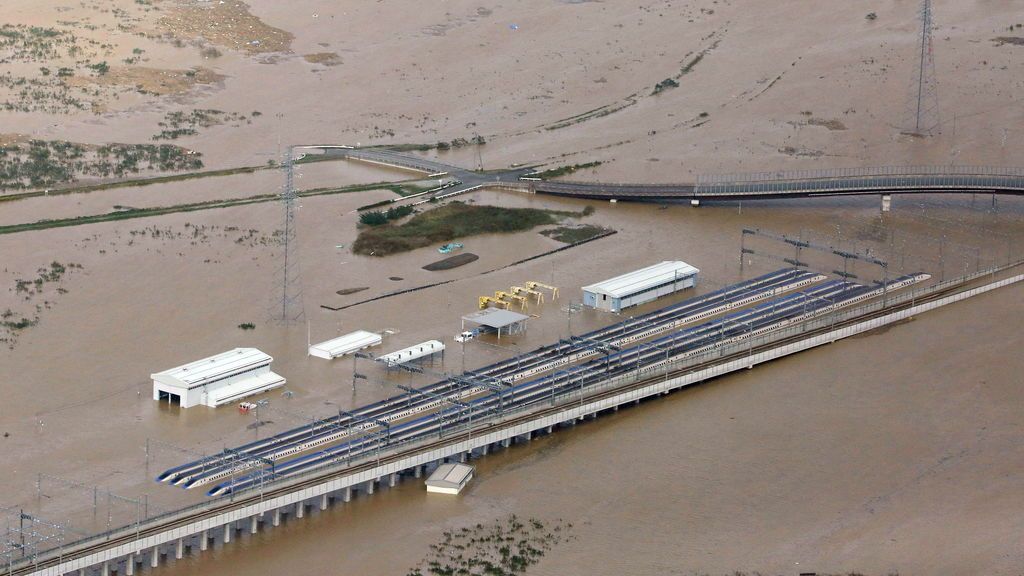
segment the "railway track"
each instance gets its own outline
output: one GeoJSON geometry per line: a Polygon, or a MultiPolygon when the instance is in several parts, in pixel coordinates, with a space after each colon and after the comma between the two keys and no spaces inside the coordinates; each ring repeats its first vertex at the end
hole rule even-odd
{"type": "MultiPolygon", "coordinates": [[[[381,454],[378,459],[335,470],[328,470],[315,476],[299,479],[256,493],[250,493],[182,516],[172,520],[134,529],[126,527],[121,535],[109,535],[104,539],[59,555],[55,550],[52,556],[28,565],[20,566],[9,571],[9,576],[23,576],[42,569],[51,568],[66,560],[84,557],[112,547],[128,544],[152,536],[250,506],[277,497],[315,486],[340,477],[356,474],[456,443],[473,433],[490,432],[509,428],[564,411],[566,404],[546,407],[502,421],[461,431],[455,435],[426,442],[409,449],[389,454],[381,454]]],[[[617,388],[599,391],[585,399],[592,402],[644,387],[661,380],[684,376],[790,344],[943,298],[962,289],[963,283],[943,287],[920,297],[854,317],[838,320],[833,324],[812,329],[700,363],[646,378],[617,388]]]]}

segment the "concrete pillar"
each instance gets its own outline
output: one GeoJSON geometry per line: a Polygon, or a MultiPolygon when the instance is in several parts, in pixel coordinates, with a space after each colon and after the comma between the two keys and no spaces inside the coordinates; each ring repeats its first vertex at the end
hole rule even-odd
{"type": "Polygon", "coordinates": [[[184,542],[182,538],[179,538],[176,543],[175,552],[175,559],[179,560],[183,558],[184,552],[184,542]]]}
{"type": "Polygon", "coordinates": [[[640,403],[640,399],[637,399],[633,401],[634,405],[639,405],[640,403]]]}
{"type": "Polygon", "coordinates": [[[882,199],[881,208],[882,212],[889,212],[891,209],[891,195],[887,194],[882,195],[882,199]]]}
{"type": "Polygon", "coordinates": [[[79,576],[86,576],[86,570],[85,568],[81,568],[78,572],[79,576]]]}
{"type": "Polygon", "coordinates": [[[151,559],[150,564],[152,568],[156,568],[159,566],[160,556],[160,551],[158,546],[154,546],[151,551],[151,559]]]}
{"type": "Polygon", "coordinates": [[[424,468],[420,465],[416,465],[418,466],[414,466],[414,477],[417,478],[421,478],[423,469],[424,468]]]}
{"type": "Polygon", "coordinates": [[[504,448],[508,448],[509,447],[511,443],[511,439],[510,438],[506,438],[501,441],[501,443],[504,448]]]}
{"type": "Polygon", "coordinates": [[[524,435],[527,442],[531,441],[533,436],[533,432],[531,430],[524,435]]]}
{"type": "Polygon", "coordinates": [[[343,501],[346,502],[350,502],[352,497],[352,487],[350,486],[343,489],[343,501]]]}
{"type": "Polygon", "coordinates": [[[466,452],[460,452],[459,457],[458,455],[458,460],[460,463],[464,463],[467,461],[468,457],[468,453],[466,452]]]}
{"type": "Polygon", "coordinates": [[[397,482],[397,474],[392,472],[389,476],[389,487],[395,488],[394,487],[396,486],[397,482]]]}
{"type": "Polygon", "coordinates": [[[483,456],[487,455],[489,451],[490,444],[486,444],[480,448],[483,456]]]}
{"type": "Polygon", "coordinates": [[[281,517],[281,512],[279,508],[273,511],[272,516],[272,526],[276,527],[280,525],[281,517]]]}
{"type": "Polygon", "coordinates": [[[133,553],[126,556],[125,569],[125,576],[134,576],[135,564],[135,554],[133,553]]]}
{"type": "Polygon", "coordinates": [[[321,496],[320,501],[320,506],[319,506],[321,511],[326,511],[328,508],[329,502],[328,498],[329,498],[327,494],[325,494],[321,496]]]}
{"type": "Polygon", "coordinates": [[[615,405],[613,408],[613,412],[618,412],[619,410],[619,405],[615,405]]]}
{"type": "Polygon", "coordinates": [[[224,528],[224,543],[226,544],[231,542],[232,533],[234,527],[233,522],[225,525],[224,528]]]}
{"type": "Polygon", "coordinates": [[[374,493],[375,485],[375,480],[370,479],[372,480],[367,481],[366,486],[366,491],[368,495],[372,495],[374,493]]]}
{"type": "Polygon", "coordinates": [[[548,426],[546,429],[546,434],[552,434],[553,430],[553,426],[548,426]]]}
{"type": "Polygon", "coordinates": [[[250,519],[250,534],[258,534],[258,516],[254,515],[250,519]]]}
{"type": "Polygon", "coordinates": [[[199,534],[200,541],[199,545],[200,551],[207,551],[209,544],[209,535],[208,530],[204,530],[199,534]]]}
{"type": "Polygon", "coordinates": [[[301,501],[296,504],[296,510],[295,514],[296,518],[303,518],[304,516],[305,502],[301,501]]]}
{"type": "Polygon", "coordinates": [[[100,572],[101,576],[110,576],[110,570],[109,563],[108,561],[104,561],[101,566],[101,568],[100,572]]]}

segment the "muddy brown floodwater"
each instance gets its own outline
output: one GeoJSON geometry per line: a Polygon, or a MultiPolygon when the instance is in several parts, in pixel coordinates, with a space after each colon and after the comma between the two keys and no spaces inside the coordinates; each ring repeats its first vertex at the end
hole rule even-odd
{"type": "MultiPolygon", "coordinates": [[[[196,558],[168,563],[159,573],[400,574],[420,560],[444,530],[512,514],[573,522],[576,538],[550,552],[532,573],[557,574],[831,570],[914,573],[1009,573],[1022,562],[1019,540],[1024,455],[1019,327],[1024,320],[1023,289],[1014,287],[916,318],[882,333],[846,341],[694,388],[478,461],[478,476],[460,498],[427,496],[420,482],[409,482],[196,558]]],[[[132,497],[146,496],[153,512],[200,500],[202,495],[152,483],[157,472],[191,458],[188,454],[154,445],[148,468],[142,451],[149,437],[198,453],[210,453],[254,438],[253,419],[229,408],[172,410],[151,401],[148,374],[236,346],[255,346],[270,353],[295,397],[271,393],[261,436],[395,393],[397,384],[424,384],[429,380],[359,366],[371,379],[351,389],[352,360],[324,361],[306,356],[307,325],[281,327],[268,320],[278,246],[238,240],[251,228],[269,236],[280,224],[280,206],[270,204],[0,236],[8,283],[53,260],[82,263],[35,326],[21,334],[14,349],[0,351],[0,426],[5,432],[4,505],[18,504],[92,532],[105,528],[107,511],[92,512],[89,495],[47,479],[36,495],[37,472],[62,476],[132,497]],[[217,226],[208,239],[127,232],[156,224],[174,232],[217,226]],[[252,321],[257,329],[243,332],[236,325],[252,321]]],[[[619,230],[616,235],[491,274],[479,275],[560,244],[535,232],[474,237],[463,241],[481,259],[451,271],[427,272],[419,267],[437,259],[436,246],[382,259],[351,255],[357,206],[389,196],[374,192],[302,199],[297,218],[305,309],[314,342],[356,329],[393,330],[381,353],[433,338],[448,342],[480,295],[535,279],[562,287],[561,300],[534,308],[529,332],[520,338],[469,343],[463,354],[453,346],[438,369],[472,368],[562,337],[571,329],[562,307],[580,296],[578,286],[664,259],[684,259],[703,270],[699,289],[657,302],[659,306],[739,280],[740,229],[754,226],[883,255],[894,263],[892,273],[922,270],[946,278],[1021,256],[1024,202],[948,196],[900,197],[889,215],[879,214],[876,198],[705,206],[605,204],[485,190],[463,197],[466,201],[578,211],[589,203],[598,209],[585,221],[619,230]],[[449,278],[453,283],[333,312],[318,305],[339,305],[449,278]],[[336,292],[355,285],[371,288],[345,297],[336,292]]],[[[589,310],[571,318],[573,333],[607,324],[617,318],[589,310]]],[[[744,278],[783,266],[763,255],[746,262],[744,278]]],[[[788,257],[790,253],[762,241],[747,240],[760,254],[788,257]]],[[[831,272],[842,263],[804,252],[813,267],[831,272]]],[[[131,522],[135,508],[114,505],[111,523],[131,522]]],[[[878,271],[854,267],[863,282],[874,280],[878,271]]],[[[13,294],[2,305],[22,305],[13,294]]]]}

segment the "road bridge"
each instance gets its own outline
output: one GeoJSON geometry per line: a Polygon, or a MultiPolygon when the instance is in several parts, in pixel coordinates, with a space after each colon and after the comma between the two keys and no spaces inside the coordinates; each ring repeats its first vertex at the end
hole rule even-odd
{"type": "Polygon", "coordinates": [[[840,196],[936,193],[982,193],[1024,195],[1024,168],[975,166],[900,166],[710,175],[700,176],[696,182],[653,184],[539,180],[530,176],[535,172],[531,167],[479,172],[424,158],[384,149],[323,148],[326,154],[419,171],[428,174],[446,174],[457,180],[457,185],[435,193],[435,197],[442,198],[486,187],[493,187],[567,197],[623,201],[688,201],[694,204],[703,202],[840,196]]]}

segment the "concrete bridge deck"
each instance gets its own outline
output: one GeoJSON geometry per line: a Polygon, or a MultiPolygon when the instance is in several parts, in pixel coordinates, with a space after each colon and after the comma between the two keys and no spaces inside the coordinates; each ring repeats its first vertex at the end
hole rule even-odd
{"type": "Polygon", "coordinates": [[[687,201],[696,202],[818,197],[824,196],[879,195],[914,193],[986,193],[1024,195],[1024,168],[973,166],[902,166],[771,172],[701,176],[696,182],[655,184],[587,182],[529,179],[533,169],[528,167],[484,172],[475,171],[412,155],[381,149],[324,148],[325,153],[375,163],[420,171],[429,174],[445,173],[458,180],[460,184],[437,194],[445,197],[489,186],[528,192],[579,198],[626,201],[687,201]]]}

